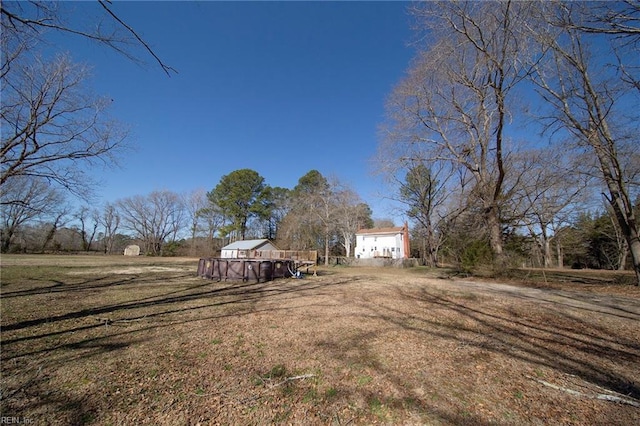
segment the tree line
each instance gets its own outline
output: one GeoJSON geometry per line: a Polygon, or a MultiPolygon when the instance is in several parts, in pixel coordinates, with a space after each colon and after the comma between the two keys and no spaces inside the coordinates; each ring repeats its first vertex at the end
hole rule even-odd
{"type": "Polygon", "coordinates": [[[640,283],[640,242],[638,222],[640,159],[638,133],[640,74],[638,63],[640,36],[640,6],[634,1],[602,2],[476,2],[450,1],[417,3],[411,9],[421,41],[414,61],[389,97],[380,160],[387,178],[398,188],[394,197],[405,204],[423,234],[427,263],[436,264],[444,247],[452,253],[462,240],[467,248],[461,255],[486,261],[499,273],[520,258],[523,238],[539,253],[540,266],[564,266],[568,241],[577,236],[571,227],[584,226],[583,235],[592,225],[584,213],[593,208],[594,195],[607,204],[595,217],[604,214],[611,223],[616,249],[610,260],[575,260],[575,264],[621,268],[628,263],[640,283]]]}
{"type": "Polygon", "coordinates": [[[284,248],[296,250],[321,250],[326,260],[331,255],[353,256],[356,231],[373,226],[370,209],[352,189],[335,179],[328,179],[315,169],[300,178],[296,186],[291,189],[270,186],[255,170],[241,169],[225,175],[211,191],[197,190],[184,194],[163,190],[116,200],[98,208],[85,205],[73,209],[64,202],[65,194],[45,181],[32,178],[11,180],[17,185],[6,185],[2,206],[2,252],[38,252],[62,250],[75,251],[100,251],[106,253],[121,253],[126,244],[138,242],[147,255],[173,255],[178,250],[185,255],[214,255],[222,246],[234,241],[253,238],[269,238],[284,248]]]}
{"type": "MultiPolygon", "coordinates": [[[[330,256],[353,256],[356,230],[378,226],[394,226],[393,220],[372,219],[370,207],[352,190],[335,179],[328,179],[316,170],[309,171],[292,189],[269,186],[257,172],[244,168],[225,175],[211,191],[200,189],[184,194],[163,190],[116,200],[97,207],[86,205],[70,207],[63,192],[31,178],[4,193],[5,200],[20,199],[20,203],[2,203],[1,252],[96,252],[120,255],[128,244],[140,244],[146,255],[213,256],[222,246],[238,239],[269,238],[285,249],[318,250],[326,260],[330,256]]],[[[593,212],[583,212],[577,203],[575,209],[558,222],[551,237],[545,240],[533,233],[504,232],[505,249],[515,266],[546,267],[550,266],[620,270],[630,266],[628,247],[610,208],[603,207],[593,212]]],[[[439,199],[434,196],[442,186],[430,178],[427,167],[421,166],[411,170],[399,191],[411,205],[404,212],[415,220],[412,229],[412,255],[437,264],[452,264],[468,269],[490,264],[493,258],[488,242],[482,238],[484,225],[479,212],[467,211],[438,222],[433,235],[426,234],[429,223],[418,206],[428,207],[429,201],[437,204],[439,199]]],[[[636,201],[636,215],[640,208],[636,201]]]]}

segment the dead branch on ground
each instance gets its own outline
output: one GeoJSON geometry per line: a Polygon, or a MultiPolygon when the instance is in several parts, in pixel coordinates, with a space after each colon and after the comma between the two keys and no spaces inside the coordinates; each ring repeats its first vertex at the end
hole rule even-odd
{"type": "Polygon", "coordinates": [[[619,394],[606,389],[599,388],[608,393],[597,393],[589,394],[571,389],[548,382],[526,375],[526,377],[546,386],[556,390],[562,391],[574,396],[582,397],[607,401],[625,404],[640,408],[640,402],[631,397],[619,394]]]}

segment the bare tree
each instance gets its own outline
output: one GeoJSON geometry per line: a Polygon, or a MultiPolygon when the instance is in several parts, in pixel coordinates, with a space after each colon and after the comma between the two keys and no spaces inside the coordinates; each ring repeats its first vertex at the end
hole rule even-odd
{"type": "Polygon", "coordinates": [[[196,256],[196,238],[198,234],[202,229],[203,213],[202,215],[203,210],[209,205],[209,201],[207,197],[207,191],[203,189],[196,189],[185,195],[183,201],[188,218],[191,241],[191,255],[196,256]]]}
{"type": "Polygon", "coordinates": [[[290,199],[287,207],[286,214],[282,220],[278,230],[278,241],[292,249],[299,250],[313,250],[323,247],[324,251],[325,263],[328,264],[331,244],[336,242],[336,190],[337,180],[333,179],[331,183],[318,170],[311,170],[299,179],[298,183],[288,195],[290,199]]]}
{"type": "Polygon", "coordinates": [[[179,195],[170,191],[155,191],[146,196],[138,195],[116,201],[123,227],[131,231],[144,242],[146,253],[154,255],[163,255],[163,244],[168,241],[175,241],[176,237],[185,227],[185,218],[183,202],[179,195]]]}
{"type": "Polygon", "coordinates": [[[74,218],[78,220],[80,224],[80,228],[78,231],[82,241],[82,249],[85,251],[89,251],[95,237],[99,224],[97,211],[87,206],[82,206],[75,212],[74,218]]]}
{"type": "Polygon", "coordinates": [[[215,243],[215,238],[220,229],[225,226],[225,216],[220,208],[209,200],[209,201],[205,207],[198,211],[198,216],[202,221],[209,245],[209,250],[214,251],[218,248],[215,243]]]}
{"type": "Polygon", "coordinates": [[[576,29],[583,32],[595,34],[604,34],[617,36],[640,37],[640,4],[636,1],[628,0],[614,2],[599,2],[595,4],[585,5],[580,12],[585,15],[583,20],[576,21],[569,16],[561,14],[555,17],[559,19],[553,25],[564,27],[570,30],[576,29]]]}
{"type": "Polygon", "coordinates": [[[102,15],[97,22],[86,20],[76,25],[70,25],[64,19],[66,3],[62,2],[31,1],[25,2],[2,2],[0,6],[3,46],[2,73],[7,72],[13,61],[22,53],[32,47],[35,42],[42,42],[45,34],[49,32],[57,32],[71,35],[94,41],[121,54],[131,60],[139,63],[141,55],[137,54],[135,49],[140,48],[152,57],[167,75],[177,71],[163,62],[146,41],[136,32],[134,28],[121,19],[114,9],[115,4],[108,0],[98,0],[95,4],[99,5],[98,12],[102,10],[102,15]]]}
{"type": "Polygon", "coordinates": [[[443,208],[447,197],[447,186],[450,174],[444,173],[442,169],[430,169],[423,163],[410,165],[403,181],[399,185],[399,201],[405,204],[407,215],[418,223],[423,238],[423,247],[422,254],[424,262],[431,267],[438,265],[438,249],[442,239],[436,234],[436,225],[438,220],[446,216],[443,208]]]}
{"type": "Polygon", "coordinates": [[[281,222],[278,231],[277,240],[281,246],[294,250],[314,250],[323,244],[323,233],[320,225],[317,220],[309,215],[299,203],[294,198],[292,208],[287,213],[281,222]]]}
{"type": "MultiPolygon", "coordinates": [[[[615,65],[620,75],[620,80],[636,91],[640,91],[640,65],[637,60],[637,50],[640,43],[640,3],[633,0],[625,0],[621,1],[597,2],[585,2],[569,5],[570,13],[556,13],[546,14],[546,21],[557,27],[565,29],[574,33],[582,33],[586,36],[598,36],[602,42],[603,35],[609,43],[611,50],[614,54],[615,60],[611,65],[615,65]]],[[[557,0],[555,7],[562,9],[568,6],[557,0]]]]}
{"type": "Polygon", "coordinates": [[[105,117],[105,113],[110,101],[92,96],[84,84],[88,71],[86,67],[72,63],[67,56],[59,56],[50,63],[37,57],[30,63],[19,61],[13,64],[13,70],[2,77],[1,125],[3,129],[0,153],[2,160],[0,186],[16,176],[28,176],[47,179],[58,184],[78,196],[85,197],[91,187],[91,180],[86,172],[87,168],[105,164],[114,164],[116,153],[124,147],[124,141],[127,134],[122,125],[105,117]]]}
{"type": "Polygon", "coordinates": [[[321,230],[321,237],[324,247],[325,266],[329,264],[329,256],[331,237],[335,228],[334,224],[333,215],[335,204],[335,194],[332,187],[327,179],[318,170],[312,170],[299,179],[298,183],[293,190],[293,197],[295,205],[293,213],[306,219],[301,222],[304,227],[306,222],[321,230]]]}
{"type": "Polygon", "coordinates": [[[107,203],[103,208],[102,212],[98,219],[103,228],[103,245],[104,253],[107,254],[112,253],[118,229],[120,225],[120,215],[117,210],[117,208],[113,204],[107,203]]]}
{"type": "Polygon", "coordinates": [[[38,53],[38,47],[47,43],[46,34],[53,32],[64,33],[98,42],[136,61],[141,57],[134,51],[140,47],[153,57],[167,74],[176,71],[162,62],[146,42],[114,12],[114,5],[109,1],[99,0],[94,4],[103,12],[103,19],[98,23],[87,20],[71,25],[64,21],[66,2],[24,1],[26,2],[0,2],[0,57],[1,121],[2,133],[0,151],[2,162],[0,170],[0,186],[4,187],[10,179],[20,176],[44,177],[80,197],[87,197],[93,184],[85,170],[100,164],[113,165],[117,153],[123,148],[127,133],[122,125],[108,119],[105,112],[111,101],[93,96],[84,84],[89,70],[84,66],[73,64],[67,56],[61,55],[52,60],[44,60],[38,53]]]}
{"type": "Polygon", "coordinates": [[[373,223],[372,227],[375,228],[390,228],[395,227],[395,224],[393,220],[389,218],[375,218],[374,220],[373,218],[373,223]]]}
{"type": "MultiPolygon", "coordinates": [[[[519,166],[525,172],[522,176],[522,183],[518,188],[518,192],[514,197],[513,209],[517,218],[517,223],[526,228],[531,236],[535,241],[542,256],[542,267],[551,267],[554,251],[551,243],[555,240],[556,245],[562,244],[557,234],[561,229],[569,225],[576,214],[584,209],[585,191],[592,182],[587,176],[576,173],[576,169],[580,163],[585,164],[586,159],[582,157],[572,160],[563,155],[559,150],[549,149],[531,150],[523,155],[527,158],[518,162],[519,166]],[[553,163],[547,160],[554,157],[553,163]]],[[[559,267],[563,266],[560,247],[556,247],[556,251],[559,255],[556,262],[559,267]]]]}
{"type": "Polygon", "coordinates": [[[324,253],[324,264],[328,266],[329,262],[330,247],[332,231],[334,230],[333,214],[334,210],[334,194],[328,184],[326,187],[318,188],[318,191],[308,195],[308,197],[304,199],[304,205],[310,210],[308,210],[320,223],[323,231],[324,253]]]}
{"type": "MultiPolygon", "coordinates": [[[[49,213],[50,220],[44,223],[43,222],[45,232],[41,247],[41,252],[44,253],[47,249],[52,241],[53,241],[57,231],[64,226],[70,219],[69,215],[71,211],[70,207],[67,205],[57,205],[49,213]]],[[[52,248],[55,250],[58,248],[54,247],[52,248]]]]}
{"type": "Polygon", "coordinates": [[[0,198],[0,202],[2,221],[2,253],[10,250],[15,234],[22,225],[43,217],[50,211],[54,210],[56,206],[63,204],[64,198],[60,191],[54,188],[45,179],[24,176],[12,180],[2,187],[2,192],[0,198]]]}
{"type": "Polygon", "coordinates": [[[341,243],[345,250],[346,257],[352,257],[352,247],[355,247],[355,240],[356,232],[363,228],[370,227],[372,223],[371,214],[371,210],[367,204],[363,202],[356,192],[342,184],[340,187],[336,188],[335,197],[335,209],[333,213],[335,219],[337,232],[339,233],[341,243]]]}
{"type": "Polygon", "coordinates": [[[413,10],[432,41],[427,49],[422,51],[405,78],[396,88],[390,98],[390,117],[393,124],[388,138],[404,144],[420,145],[420,161],[427,159],[448,165],[452,170],[463,168],[473,180],[474,186],[470,193],[480,204],[492,251],[498,267],[504,266],[503,240],[501,214],[506,197],[504,185],[507,171],[506,163],[509,150],[505,132],[510,112],[509,100],[515,88],[529,73],[521,57],[529,53],[520,30],[526,18],[527,3],[511,2],[431,2],[420,4],[413,10]]]}
{"type": "Polygon", "coordinates": [[[610,237],[615,243],[616,248],[615,257],[611,263],[613,264],[615,269],[622,271],[626,269],[627,258],[629,254],[629,248],[628,243],[616,219],[615,213],[609,203],[605,201],[605,208],[610,222],[613,233],[610,237]]]}
{"type": "Polygon", "coordinates": [[[640,233],[629,190],[632,184],[630,169],[636,167],[626,162],[637,150],[637,117],[623,120],[628,111],[629,94],[621,79],[601,67],[601,61],[591,51],[590,43],[579,28],[583,18],[580,6],[573,3],[560,3],[542,11],[545,23],[554,25],[559,14],[562,22],[575,22],[575,25],[554,26],[541,24],[533,28],[532,34],[548,54],[548,60],[537,67],[533,79],[550,112],[547,123],[550,131],[564,130],[573,137],[578,150],[588,149],[596,158],[601,177],[607,189],[606,197],[614,212],[619,226],[627,241],[637,279],[636,285],[640,285],[640,233]]]}

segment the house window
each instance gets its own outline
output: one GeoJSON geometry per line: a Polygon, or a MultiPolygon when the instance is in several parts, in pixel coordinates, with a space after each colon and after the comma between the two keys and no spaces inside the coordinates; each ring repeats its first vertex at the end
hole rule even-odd
{"type": "Polygon", "coordinates": [[[378,241],[377,240],[377,237],[374,237],[374,242],[378,241]]]}
{"type": "Polygon", "coordinates": [[[391,252],[395,252],[395,247],[392,247],[391,250],[391,252]]]}

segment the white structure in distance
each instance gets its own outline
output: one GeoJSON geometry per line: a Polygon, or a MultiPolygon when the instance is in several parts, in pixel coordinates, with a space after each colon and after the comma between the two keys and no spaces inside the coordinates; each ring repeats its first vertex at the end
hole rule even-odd
{"type": "Polygon", "coordinates": [[[356,234],[356,243],[355,258],[388,258],[395,259],[408,258],[410,249],[409,240],[408,223],[401,227],[380,228],[368,229],[361,229],[356,234]]]}

